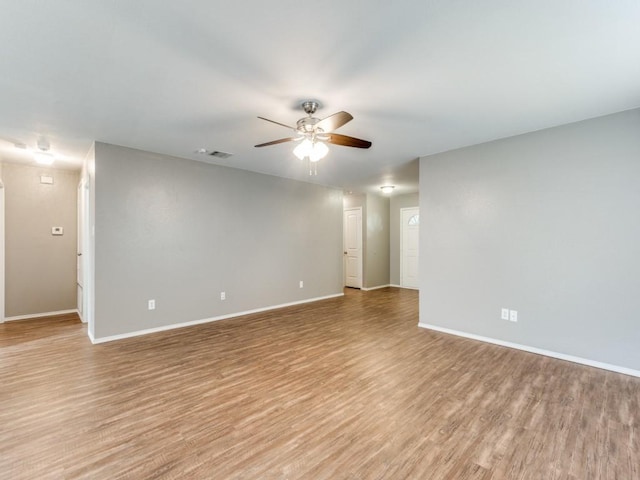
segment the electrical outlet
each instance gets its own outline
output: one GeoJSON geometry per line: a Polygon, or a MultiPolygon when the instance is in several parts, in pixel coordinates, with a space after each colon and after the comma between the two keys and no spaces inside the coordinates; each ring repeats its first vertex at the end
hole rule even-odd
{"type": "Polygon", "coordinates": [[[222,300],[226,300],[226,294],[225,292],[221,292],[220,295],[220,299],[222,300]]]}
{"type": "Polygon", "coordinates": [[[304,283],[301,279],[299,282],[299,288],[303,288],[304,287],[304,283]]]}
{"type": "Polygon", "coordinates": [[[515,310],[510,310],[509,313],[509,320],[512,322],[517,322],[518,320],[518,312],[515,310]]]}
{"type": "Polygon", "coordinates": [[[501,319],[504,320],[509,320],[509,309],[505,308],[502,308],[501,311],[501,319]]]}
{"type": "Polygon", "coordinates": [[[149,300],[148,301],[148,310],[155,310],[156,307],[155,300],[153,299],[149,300]]]}

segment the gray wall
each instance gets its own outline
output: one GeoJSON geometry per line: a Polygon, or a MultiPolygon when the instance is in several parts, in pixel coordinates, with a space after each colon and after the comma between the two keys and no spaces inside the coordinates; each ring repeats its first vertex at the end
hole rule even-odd
{"type": "Polygon", "coordinates": [[[376,195],[367,194],[366,198],[366,223],[363,227],[366,233],[366,245],[364,261],[366,274],[364,278],[364,287],[367,288],[389,285],[389,198],[376,195]]]}
{"type": "Polygon", "coordinates": [[[366,200],[367,196],[364,194],[352,194],[344,196],[344,209],[351,208],[363,207],[363,221],[364,222],[366,215],[365,216],[366,210],[366,200]]]}
{"type": "Polygon", "coordinates": [[[420,322],[548,350],[633,369],[640,370],[640,215],[640,109],[532,133],[423,158],[420,162],[421,255],[420,262],[420,322]],[[516,324],[500,319],[500,307],[519,310],[519,320],[516,324]]]}
{"type": "Polygon", "coordinates": [[[8,163],[3,165],[2,178],[5,188],[5,282],[6,286],[5,313],[7,317],[28,315],[74,309],[77,305],[76,284],[76,250],[77,234],[76,201],[79,172],[8,163]],[[50,229],[58,225],[64,228],[63,236],[53,236],[50,229]],[[53,185],[40,183],[40,175],[52,176],[54,181],[53,185]]]}
{"type": "Polygon", "coordinates": [[[305,183],[100,143],[95,145],[95,338],[104,337],[314,298],[342,293],[342,220],[343,200],[342,191],[305,183]],[[148,299],[156,299],[156,310],[148,311],[148,299]],[[220,301],[220,291],[225,291],[228,299],[220,301]],[[304,280],[304,289],[299,288],[299,280],[304,280]]]}
{"type": "Polygon", "coordinates": [[[418,193],[412,193],[408,194],[400,195],[390,197],[390,241],[389,245],[390,249],[390,284],[399,286],[401,281],[400,276],[400,252],[401,246],[400,242],[401,232],[401,208],[419,207],[419,198],[418,193]]]}

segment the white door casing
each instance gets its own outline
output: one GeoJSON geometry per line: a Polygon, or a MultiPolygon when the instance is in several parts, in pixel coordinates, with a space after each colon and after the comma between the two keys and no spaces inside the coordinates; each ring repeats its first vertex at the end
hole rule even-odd
{"type": "Polygon", "coordinates": [[[418,289],[419,285],[419,207],[413,207],[411,208],[405,208],[401,209],[401,249],[400,256],[401,260],[400,264],[401,282],[401,287],[418,289]]]}
{"type": "Polygon", "coordinates": [[[91,227],[90,220],[90,179],[87,177],[81,181],[82,188],[80,214],[81,216],[80,221],[82,231],[79,238],[82,241],[78,251],[82,253],[81,257],[79,277],[82,288],[82,312],[81,317],[82,321],[89,324],[89,332],[93,336],[93,303],[94,293],[93,258],[93,246],[95,229],[91,227]]]}
{"type": "Polygon", "coordinates": [[[0,323],[4,323],[5,313],[5,192],[2,180],[0,180],[0,323]]]}
{"type": "Polygon", "coordinates": [[[85,199],[86,191],[84,178],[78,183],[77,196],[77,305],[78,313],[82,321],[86,321],[83,310],[84,303],[83,286],[83,252],[84,246],[83,242],[85,225],[84,224],[85,199]]]}
{"type": "Polygon", "coordinates": [[[363,254],[362,241],[362,207],[344,209],[343,235],[344,255],[344,283],[346,287],[362,288],[362,258],[363,254]]]}

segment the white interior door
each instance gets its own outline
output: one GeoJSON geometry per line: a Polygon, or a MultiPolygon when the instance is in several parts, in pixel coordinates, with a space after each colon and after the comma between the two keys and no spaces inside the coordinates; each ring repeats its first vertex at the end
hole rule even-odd
{"type": "Polygon", "coordinates": [[[419,271],[418,267],[419,261],[419,209],[416,207],[412,208],[405,208],[401,209],[401,287],[418,289],[419,271]]]}
{"type": "Polygon", "coordinates": [[[363,254],[362,243],[362,210],[359,206],[358,208],[344,209],[344,218],[343,231],[344,239],[343,243],[344,247],[344,283],[346,287],[362,288],[362,258],[363,254]]]}

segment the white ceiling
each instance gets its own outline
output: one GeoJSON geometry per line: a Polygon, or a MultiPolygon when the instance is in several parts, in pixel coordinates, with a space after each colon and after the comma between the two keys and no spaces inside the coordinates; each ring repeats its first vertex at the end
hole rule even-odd
{"type": "Polygon", "coordinates": [[[201,147],[234,153],[228,160],[214,159],[219,164],[371,193],[384,183],[395,183],[399,193],[417,190],[417,157],[468,145],[633,108],[640,106],[640,0],[454,0],[366,1],[328,0],[320,2],[246,0],[235,2],[208,0],[161,1],[155,0],[22,0],[2,2],[0,10],[0,138],[0,157],[5,161],[32,161],[29,152],[12,146],[19,141],[34,149],[38,138],[44,135],[59,158],[57,167],[79,166],[93,139],[198,160],[194,150],[201,147]],[[303,115],[298,105],[305,99],[319,99],[323,106],[316,116],[323,117],[344,109],[356,117],[339,132],[374,142],[370,150],[332,146],[329,156],[320,162],[317,177],[309,177],[306,167],[292,155],[292,143],[256,149],[255,144],[289,136],[287,129],[257,119],[258,114],[290,125],[303,115]]]}

